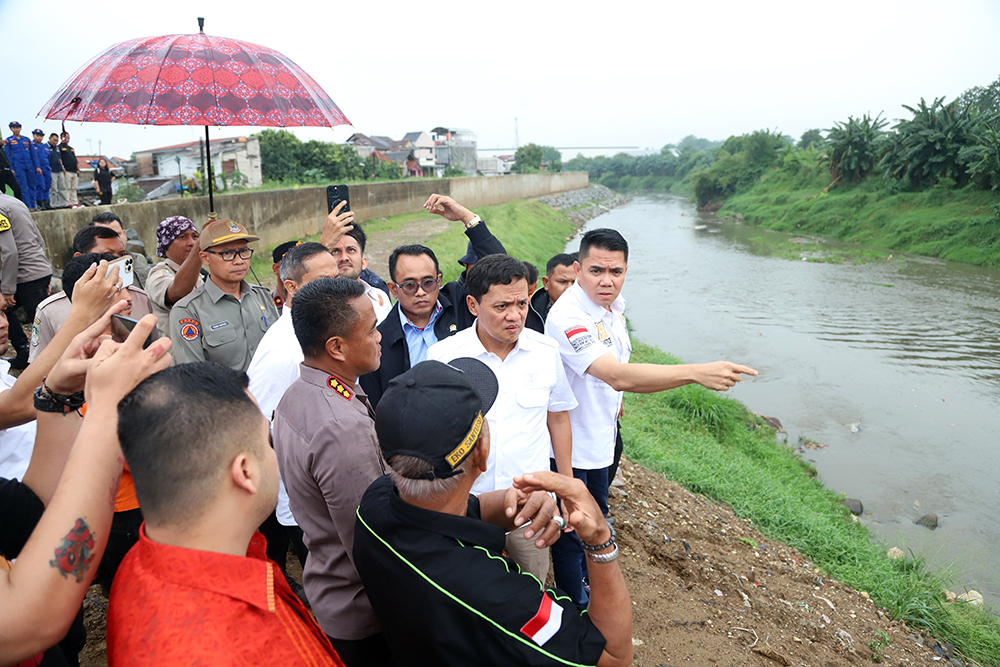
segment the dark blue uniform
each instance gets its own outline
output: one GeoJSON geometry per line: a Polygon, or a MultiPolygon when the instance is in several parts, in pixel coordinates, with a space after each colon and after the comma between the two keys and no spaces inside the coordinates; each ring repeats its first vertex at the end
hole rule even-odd
{"type": "Polygon", "coordinates": [[[22,191],[22,201],[30,208],[35,208],[35,183],[36,169],[40,167],[38,163],[36,154],[32,147],[33,141],[29,138],[24,136],[18,137],[12,135],[6,139],[4,149],[22,191]]]}
{"type": "Polygon", "coordinates": [[[39,143],[32,141],[32,148],[35,153],[37,165],[42,169],[42,175],[35,174],[35,193],[36,207],[41,208],[49,208],[50,192],[52,181],[52,173],[49,157],[52,151],[51,147],[47,143],[43,142],[39,143]]]}

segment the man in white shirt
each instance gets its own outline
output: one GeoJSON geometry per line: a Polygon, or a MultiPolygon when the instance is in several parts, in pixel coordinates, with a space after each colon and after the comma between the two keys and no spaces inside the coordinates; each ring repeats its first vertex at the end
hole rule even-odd
{"type": "MultiPolygon", "coordinates": [[[[628,244],[618,231],[610,229],[594,229],[582,236],[578,261],[573,265],[577,281],[565,291],[549,312],[545,326],[545,333],[557,342],[566,373],[579,406],[569,412],[574,440],[572,463],[574,476],[585,482],[603,512],[607,515],[608,470],[614,463],[617,419],[621,412],[623,392],[654,393],[693,383],[723,392],[741,380],[743,374],[758,375],[754,369],[724,361],[705,364],[680,365],[629,364],[631,345],[625,319],[625,299],[620,295],[627,270],[628,244]]],[[[584,552],[575,535],[566,532],[552,548],[556,585],[579,602],[586,599],[582,583],[585,567],[584,552]]]]}
{"type": "MultiPolygon", "coordinates": [[[[496,375],[499,385],[497,399],[486,415],[491,436],[487,470],[471,487],[474,494],[509,488],[515,475],[548,468],[553,455],[560,473],[572,476],[572,435],[568,411],[577,405],[563,369],[556,342],[525,327],[528,304],[528,271],[523,262],[507,255],[490,255],[480,260],[467,274],[468,307],[476,319],[472,326],[431,346],[426,359],[447,363],[459,357],[470,357],[485,363],[496,375]]],[[[544,582],[548,571],[548,548],[540,548],[524,538],[525,525],[507,534],[506,551],[521,568],[544,582]]]]}
{"type": "MultiPolygon", "coordinates": [[[[269,422],[273,420],[274,411],[288,387],[299,377],[299,366],[305,358],[293,329],[291,312],[294,296],[306,283],[321,277],[339,277],[337,263],[328,249],[320,243],[309,242],[297,245],[286,251],[280,263],[279,273],[286,295],[282,315],[264,334],[247,370],[249,381],[248,389],[269,422]]],[[[275,515],[277,522],[287,530],[288,538],[284,539],[270,531],[263,531],[268,539],[268,555],[285,571],[285,559],[289,538],[299,558],[304,561],[306,551],[301,532],[289,507],[288,495],[283,483],[279,478],[279,493],[275,515]]],[[[291,587],[298,593],[297,585],[291,587]]]]}

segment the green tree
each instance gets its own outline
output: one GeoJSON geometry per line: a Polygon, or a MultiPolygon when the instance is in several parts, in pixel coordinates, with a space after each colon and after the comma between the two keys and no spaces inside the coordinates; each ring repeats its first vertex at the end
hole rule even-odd
{"type": "Polygon", "coordinates": [[[872,172],[880,156],[885,139],[885,133],[882,128],[889,122],[881,118],[881,113],[873,119],[866,114],[860,120],[850,116],[847,122],[836,122],[835,127],[827,130],[826,144],[829,148],[830,171],[833,184],[844,177],[849,181],[860,181],[872,172]]]}
{"type": "Polygon", "coordinates": [[[561,152],[552,146],[541,146],[543,156],[542,161],[548,164],[548,170],[552,172],[559,172],[563,171],[563,164],[561,160],[561,152]]]}
{"type": "Polygon", "coordinates": [[[824,142],[821,131],[818,129],[810,129],[803,133],[797,145],[797,148],[802,149],[806,149],[812,146],[821,146],[824,142]]]}
{"type": "Polygon", "coordinates": [[[285,130],[275,130],[267,129],[255,135],[258,139],[260,144],[262,177],[267,180],[297,179],[302,170],[299,160],[299,155],[301,143],[295,135],[285,130]]]}
{"type": "Polygon", "coordinates": [[[961,155],[962,149],[978,144],[981,127],[979,109],[973,105],[962,105],[959,98],[945,105],[943,97],[935,99],[929,106],[922,97],[917,107],[903,106],[913,114],[913,118],[899,121],[894,127],[895,133],[889,135],[886,151],[879,165],[884,171],[886,178],[898,180],[905,189],[917,189],[936,184],[941,179],[950,179],[960,185],[969,180],[969,170],[961,155]]]}
{"type": "Polygon", "coordinates": [[[455,178],[466,177],[467,175],[463,169],[459,166],[454,164],[450,164],[444,171],[442,175],[443,178],[455,178]]]}
{"type": "Polygon", "coordinates": [[[515,164],[511,170],[517,173],[534,173],[539,171],[543,157],[543,151],[541,147],[533,143],[519,147],[515,153],[515,164]]]}

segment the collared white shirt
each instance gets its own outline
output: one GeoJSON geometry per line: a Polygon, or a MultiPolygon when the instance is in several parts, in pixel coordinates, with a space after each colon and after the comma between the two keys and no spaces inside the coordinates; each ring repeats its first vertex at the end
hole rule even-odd
{"type": "Polygon", "coordinates": [[[548,412],[569,411],[577,405],[561,362],[556,344],[545,336],[526,328],[521,333],[514,347],[504,360],[487,351],[477,335],[478,319],[473,326],[435,344],[428,350],[427,359],[446,363],[460,357],[472,357],[489,366],[498,379],[499,389],[497,400],[486,415],[490,432],[490,449],[486,472],[479,476],[471,490],[476,494],[510,487],[515,475],[549,469],[549,459],[552,454],[550,436],[547,425],[548,412]]]}
{"type": "Polygon", "coordinates": [[[380,289],[373,287],[364,281],[360,281],[365,286],[366,294],[371,301],[374,309],[377,320],[377,324],[381,324],[392,309],[392,303],[386,293],[380,289]]]}
{"type": "Polygon", "coordinates": [[[410,366],[411,368],[422,361],[426,360],[427,350],[439,341],[434,330],[434,326],[443,309],[439,301],[436,301],[427,324],[421,328],[415,326],[408,318],[401,307],[398,310],[401,323],[408,350],[410,366]]]}
{"type": "MultiPolygon", "coordinates": [[[[304,356],[293,329],[291,308],[286,305],[281,316],[265,333],[261,340],[248,368],[249,390],[257,401],[261,410],[270,423],[273,419],[274,411],[288,387],[299,378],[299,365],[304,361],[304,356]]],[[[279,474],[279,488],[276,515],[279,522],[283,525],[298,525],[289,507],[288,495],[279,474]]]]}
{"type": "Polygon", "coordinates": [[[591,301],[580,285],[576,283],[563,293],[548,313],[544,332],[557,343],[568,380],[579,405],[569,412],[573,435],[573,468],[597,470],[609,466],[613,461],[616,422],[623,395],[601,380],[588,374],[587,370],[598,358],[611,353],[619,363],[628,363],[632,348],[625,320],[625,299],[619,294],[609,310],[591,301]]]}
{"type": "MultiPolygon", "coordinates": [[[[8,479],[22,479],[28,467],[33,449],[36,432],[36,421],[32,420],[24,424],[0,430],[0,477],[8,479]]],[[[7,360],[0,360],[0,394],[14,386],[17,379],[9,375],[10,365],[7,360]]]]}

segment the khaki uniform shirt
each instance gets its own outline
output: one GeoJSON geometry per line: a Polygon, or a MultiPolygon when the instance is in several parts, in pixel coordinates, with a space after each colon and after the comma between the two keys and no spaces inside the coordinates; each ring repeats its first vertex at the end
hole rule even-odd
{"type": "Polygon", "coordinates": [[[255,351],[267,328],[277,320],[278,316],[268,289],[242,281],[240,301],[223,291],[210,279],[175,304],[170,312],[169,335],[173,343],[172,352],[175,365],[203,360],[216,362],[244,373],[249,366],[255,351]]]}
{"type": "MultiPolygon", "coordinates": [[[[169,336],[169,315],[172,304],[166,304],[167,290],[172,283],[176,272],[180,269],[180,265],[170,259],[166,259],[150,268],[145,281],[145,289],[150,299],[153,308],[153,312],[158,318],[158,329],[161,336],[169,336]]],[[[204,276],[199,275],[195,288],[201,287],[204,283],[204,276]]]]}
{"type": "Polygon", "coordinates": [[[26,206],[20,200],[0,193],[0,265],[0,290],[4,294],[15,294],[18,283],[25,283],[52,275],[52,267],[47,258],[45,243],[26,206]]]}
{"type": "Polygon", "coordinates": [[[347,388],[336,377],[301,363],[299,378],[288,388],[275,411],[272,430],[281,476],[285,483],[293,515],[303,531],[309,554],[304,570],[304,585],[314,613],[323,631],[336,639],[359,640],[380,632],[380,627],[353,563],[355,513],[368,486],[387,471],[379,450],[374,424],[374,412],[359,385],[347,388]]]}
{"type": "MultiPolygon", "coordinates": [[[[29,352],[29,362],[34,362],[37,356],[52,339],[68,317],[71,309],[71,302],[63,291],[44,299],[38,306],[33,324],[29,352]]],[[[137,320],[152,312],[151,302],[147,294],[139,288],[133,285],[126,288],[130,291],[132,298],[131,313],[129,317],[137,320]]],[[[154,339],[161,337],[155,331],[152,335],[154,339]]]]}

